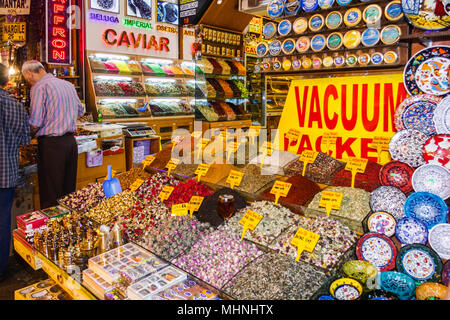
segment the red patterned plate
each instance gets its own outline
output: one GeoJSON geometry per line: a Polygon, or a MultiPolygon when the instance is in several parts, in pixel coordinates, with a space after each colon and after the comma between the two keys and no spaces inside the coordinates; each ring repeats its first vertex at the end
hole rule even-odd
{"type": "Polygon", "coordinates": [[[374,265],[381,272],[392,270],[395,266],[397,253],[397,249],[391,239],[381,234],[375,233],[367,233],[359,239],[356,248],[356,254],[359,260],[367,261],[374,265]]]}
{"type": "Polygon", "coordinates": [[[412,167],[405,163],[400,161],[392,161],[385,164],[381,169],[379,173],[379,179],[382,185],[388,185],[396,187],[403,191],[404,193],[408,193],[413,190],[411,180],[414,170],[412,167]]]}
{"type": "Polygon", "coordinates": [[[446,134],[440,134],[429,138],[425,143],[423,147],[423,157],[427,164],[432,164],[440,165],[450,170],[450,135],[446,134]]]}

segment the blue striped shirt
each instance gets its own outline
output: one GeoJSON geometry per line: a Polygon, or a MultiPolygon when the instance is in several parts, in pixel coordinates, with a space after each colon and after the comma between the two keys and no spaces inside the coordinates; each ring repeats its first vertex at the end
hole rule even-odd
{"type": "Polygon", "coordinates": [[[30,125],[36,127],[40,128],[35,136],[61,136],[69,132],[75,132],[77,117],[84,115],[84,110],[75,88],[70,82],[57,78],[50,74],[46,74],[36,83],[32,86],[30,94],[31,100],[31,106],[30,125]]]}

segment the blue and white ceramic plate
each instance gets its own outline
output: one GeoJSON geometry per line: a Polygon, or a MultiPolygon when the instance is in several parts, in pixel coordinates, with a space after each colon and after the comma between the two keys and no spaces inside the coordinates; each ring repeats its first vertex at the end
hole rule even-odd
{"type": "Polygon", "coordinates": [[[331,8],[334,3],[334,0],[318,0],[318,5],[319,5],[321,9],[327,9],[331,8]]]}
{"type": "Polygon", "coordinates": [[[284,11],[284,1],[282,0],[271,0],[267,6],[267,12],[270,18],[275,19],[281,17],[284,11]]]}
{"type": "Polygon", "coordinates": [[[426,244],[428,240],[428,230],[425,224],[421,221],[415,218],[409,217],[404,217],[398,221],[395,230],[396,237],[403,245],[414,244],[426,244]]]}
{"type": "Polygon", "coordinates": [[[444,167],[440,165],[430,164],[425,164],[415,170],[412,177],[412,186],[415,191],[423,191],[433,193],[445,200],[450,197],[450,171],[444,167]]]}
{"type": "Polygon", "coordinates": [[[397,21],[401,19],[404,15],[402,10],[401,3],[399,0],[394,0],[389,3],[385,8],[384,13],[387,20],[392,21],[397,21]]]}
{"type": "Polygon", "coordinates": [[[274,56],[279,55],[281,51],[282,47],[282,45],[280,41],[278,40],[273,40],[269,45],[269,53],[274,56]]]}
{"type": "Polygon", "coordinates": [[[319,5],[318,4],[318,0],[303,0],[302,3],[302,7],[305,12],[311,12],[317,10],[319,5]]]}
{"type": "Polygon", "coordinates": [[[430,229],[435,225],[441,223],[445,223],[447,219],[448,208],[446,204],[443,199],[436,195],[432,193],[426,192],[414,192],[406,199],[404,207],[405,215],[408,217],[413,217],[420,220],[430,229]]]}
{"type": "Polygon", "coordinates": [[[398,132],[394,134],[390,141],[389,146],[389,152],[392,159],[407,163],[409,165],[414,168],[416,168],[425,163],[422,152],[423,147],[428,138],[426,134],[418,130],[412,129],[406,129],[398,132]]]}
{"type": "Polygon", "coordinates": [[[396,259],[396,267],[398,271],[403,272],[415,280],[420,282],[433,281],[437,280],[442,270],[442,263],[440,258],[436,252],[424,245],[416,244],[412,244],[403,247],[399,252],[396,259]]]}
{"type": "Polygon", "coordinates": [[[320,34],[319,35],[315,35],[311,40],[311,49],[316,52],[320,51],[324,49],[326,44],[326,40],[324,36],[320,34]]]}
{"type": "Polygon", "coordinates": [[[282,20],[278,25],[278,34],[279,32],[280,36],[284,36],[288,35],[291,31],[292,27],[292,23],[288,20],[282,20]]]}
{"type": "Polygon", "coordinates": [[[277,31],[277,27],[275,23],[271,22],[269,22],[265,24],[263,28],[263,34],[265,38],[266,39],[270,39],[275,35],[277,31]]]}
{"type": "Polygon", "coordinates": [[[268,50],[268,46],[267,43],[263,42],[262,42],[258,44],[256,50],[258,57],[263,57],[267,54],[268,50]]]}
{"type": "Polygon", "coordinates": [[[375,28],[368,28],[362,33],[361,37],[361,41],[363,45],[367,47],[371,47],[375,45],[379,42],[380,38],[380,36],[379,31],[375,28]]]}
{"type": "Polygon", "coordinates": [[[397,221],[403,217],[404,217],[404,204],[406,200],[406,196],[400,189],[393,186],[380,186],[371,193],[369,204],[373,212],[384,211],[382,212],[387,212],[394,216],[397,221]]]}
{"type": "Polygon", "coordinates": [[[450,223],[441,223],[436,225],[430,230],[429,235],[429,242],[431,247],[442,259],[446,260],[450,259],[450,223]]]}

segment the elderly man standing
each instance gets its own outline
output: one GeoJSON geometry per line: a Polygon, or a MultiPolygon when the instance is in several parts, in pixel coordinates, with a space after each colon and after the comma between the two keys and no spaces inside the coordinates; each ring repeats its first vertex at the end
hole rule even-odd
{"type": "Polygon", "coordinates": [[[22,73],[24,77],[31,86],[31,113],[30,117],[31,135],[38,137],[38,172],[40,203],[42,209],[57,205],[57,199],[74,191],[76,187],[77,165],[78,150],[75,138],[77,116],[83,116],[85,111],[74,86],[70,82],[59,79],[48,73],[39,61],[26,61],[22,67],[22,73]]]}

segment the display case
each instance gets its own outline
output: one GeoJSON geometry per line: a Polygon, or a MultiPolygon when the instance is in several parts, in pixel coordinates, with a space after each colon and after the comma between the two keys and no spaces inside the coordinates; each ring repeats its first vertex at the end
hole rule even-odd
{"type": "Polygon", "coordinates": [[[247,74],[246,81],[248,93],[248,99],[245,107],[247,112],[251,114],[252,125],[258,126],[265,127],[267,126],[266,115],[266,110],[265,106],[263,102],[264,85],[265,77],[260,73],[253,73],[255,63],[257,62],[257,58],[249,56],[246,56],[246,64],[247,74]]]}

